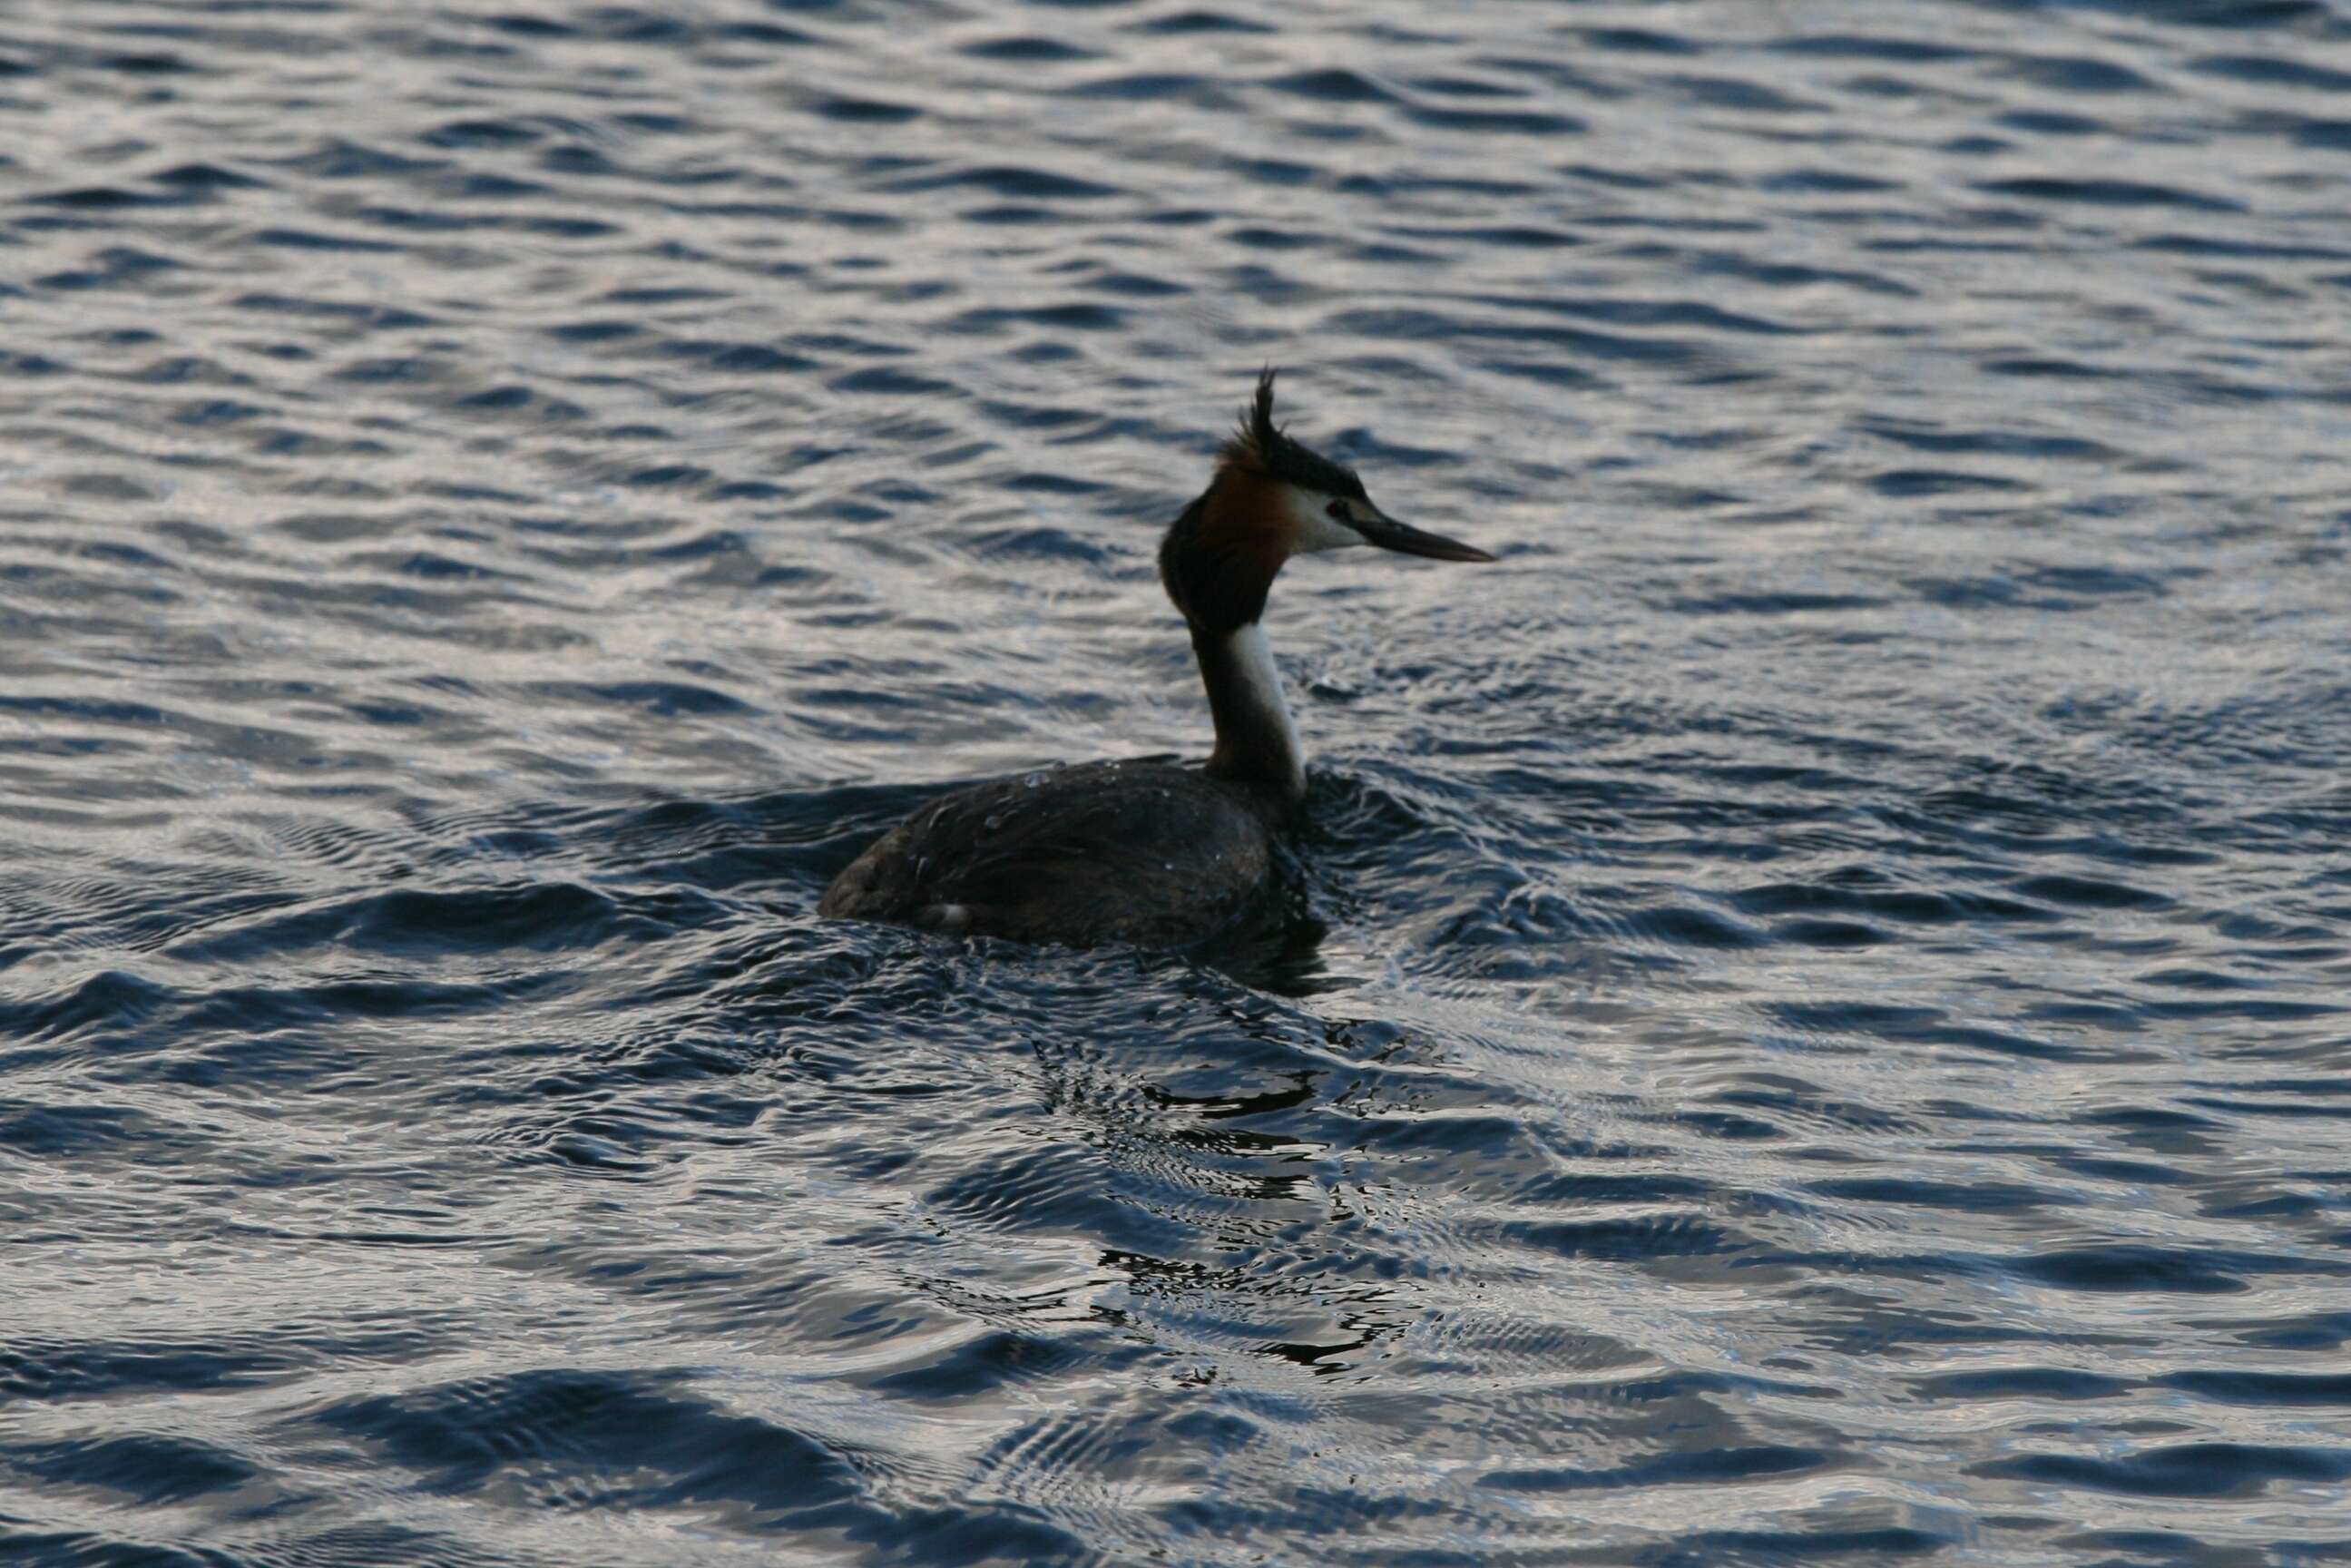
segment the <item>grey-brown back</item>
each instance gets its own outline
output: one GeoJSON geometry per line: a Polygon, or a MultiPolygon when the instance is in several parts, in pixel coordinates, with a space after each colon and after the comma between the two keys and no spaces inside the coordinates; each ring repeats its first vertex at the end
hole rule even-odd
{"type": "Polygon", "coordinates": [[[889,832],[834,880],[819,906],[823,915],[1037,942],[1180,946],[1212,936],[1250,908],[1272,881],[1274,838],[1289,809],[1277,792],[1170,763],[1123,761],[1042,769],[978,785],[933,801],[889,832]]]}

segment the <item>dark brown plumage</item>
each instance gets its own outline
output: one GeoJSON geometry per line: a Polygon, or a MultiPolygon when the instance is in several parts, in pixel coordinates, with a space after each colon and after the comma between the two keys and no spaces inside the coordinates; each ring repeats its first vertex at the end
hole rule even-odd
{"type": "Polygon", "coordinates": [[[1035,942],[1182,946],[1210,937],[1246,912],[1266,887],[1272,873],[1275,837],[1293,808],[1276,789],[1226,780],[1172,763],[1134,761],[1053,768],[979,785],[933,801],[889,832],[833,882],[819,913],[1035,942]]]}

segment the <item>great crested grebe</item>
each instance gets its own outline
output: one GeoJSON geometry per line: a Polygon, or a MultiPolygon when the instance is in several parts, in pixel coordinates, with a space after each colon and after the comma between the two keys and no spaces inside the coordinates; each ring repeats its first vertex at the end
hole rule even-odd
{"type": "Polygon", "coordinates": [[[1247,908],[1273,877],[1275,840],[1296,822],[1306,789],[1303,759],[1260,622],[1271,581],[1292,555],[1364,545],[1448,561],[1494,561],[1488,552],[1398,522],[1372,504],[1357,474],[1292,440],[1272,422],[1274,371],[1267,369],[1206,490],[1173,522],[1158,551],[1161,580],[1187,624],[1212,713],[1217,744],[1204,766],[1120,760],[1041,770],[963,789],[925,806],[879,840],[833,881],[818,906],[821,915],[1038,942],[1182,946],[1213,936],[1247,908]]]}

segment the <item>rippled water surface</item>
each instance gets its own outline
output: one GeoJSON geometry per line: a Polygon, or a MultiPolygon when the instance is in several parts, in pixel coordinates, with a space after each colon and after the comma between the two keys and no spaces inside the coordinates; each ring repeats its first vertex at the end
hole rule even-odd
{"type": "Polygon", "coordinates": [[[0,1561],[44,1564],[2314,1563],[2351,1552],[2351,20],[2320,3],[1074,5],[23,0],[0,31],[0,1561]],[[1265,362],[1297,432],[1359,466],[1390,510],[1500,553],[1487,569],[1343,556],[1293,566],[1269,617],[1316,769],[1299,918],[1222,953],[1027,950],[817,920],[821,887],[881,829],[943,788],[1060,759],[1206,749],[1206,706],[1151,552],[1265,362]]]}

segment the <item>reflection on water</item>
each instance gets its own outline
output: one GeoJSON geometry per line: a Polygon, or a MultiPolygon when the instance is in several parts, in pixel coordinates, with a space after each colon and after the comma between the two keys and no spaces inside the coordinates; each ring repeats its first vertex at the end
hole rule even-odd
{"type": "Polygon", "coordinates": [[[2346,595],[2351,37],[2319,3],[1226,9],[1188,5],[187,5],[36,2],[0,16],[0,1211],[13,1244],[0,1315],[0,1557],[37,1563],[855,1563],[2303,1562],[2343,1536],[2351,789],[2346,595]],[[1201,749],[1206,709],[1150,552],[1264,362],[1299,420],[1404,516],[1502,551],[1479,577],[1342,558],[1292,568],[1270,618],[1317,775],[1294,907],[1202,957],[967,946],[813,918],[821,887],[874,833],[943,788],[1054,760],[1201,749]]]}

